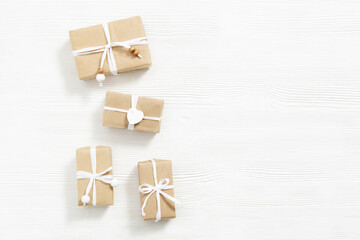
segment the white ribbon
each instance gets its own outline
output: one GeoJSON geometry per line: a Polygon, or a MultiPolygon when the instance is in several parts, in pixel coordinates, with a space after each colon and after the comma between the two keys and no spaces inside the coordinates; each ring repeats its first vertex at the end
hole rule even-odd
{"type": "Polygon", "coordinates": [[[131,106],[132,107],[128,110],[116,108],[105,106],[104,107],[105,110],[114,111],[120,112],[127,113],[127,118],[129,123],[128,125],[128,129],[130,130],[134,130],[134,125],[142,121],[143,119],[148,120],[160,121],[162,119],[159,117],[152,117],[144,116],[144,113],[136,108],[138,101],[138,99],[139,97],[135,95],[132,95],[131,106]]]}
{"type": "MultiPolygon", "coordinates": [[[[107,43],[107,44],[103,46],[91,47],[84,48],[77,50],[75,50],[72,52],[74,56],[78,56],[91,54],[99,52],[103,52],[100,65],[100,68],[103,68],[103,66],[106,56],[107,56],[109,68],[111,73],[114,75],[118,75],[118,70],[116,64],[115,58],[113,52],[112,47],[123,47],[128,49],[132,46],[139,45],[143,45],[148,44],[147,39],[146,37],[135,38],[133,39],[121,42],[111,42],[110,33],[107,23],[103,23],[105,24],[102,24],[106,39],[107,43]]],[[[101,87],[103,81],[105,80],[105,76],[102,74],[97,74],[96,78],[100,85],[101,87]],[[98,75],[102,75],[99,79],[98,75]]],[[[142,57],[139,53],[138,57],[142,59],[142,57]]]]}
{"type": "Polygon", "coordinates": [[[96,207],[96,189],[95,180],[98,180],[108,184],[115,185],[113,186],[117,185],[117,183],[114,178],[113,180],[113,175],[104,175],[111,171],[112,167],[107,168],[107,169],[100,173],[96,173],[96,147],[90,147],[90,154],[92,170],[92,173],[83,171],[78,171],[77,174],[77,179],[89,179],[89,182],[87,186],[85,194],[81,199],[81,200],[85,206],[90,200],[89,195],[89,193],[92,187],[93,188],[92,205],[96,207]]]}
{"type": "Polygon", "coordinates": [[[143,184],[139,186],[139,191],[144,194],[149,194],[145,199],[141,209],[143,217],[145,214],[144,210],[146,206],[148,200],[153,193],[155,193],[156,197],[157,205],[156,222],[160,220],[161,220],[161,214],[160,195],[177,204],[181,202],[176,199],[163,191],[164,190],[173,189],[174,187],[173,185],[169,185],[170,180],[168,179],[170,178],[165,178],[161,179],[158,183],[157,179],[157,175],[156,164],[154,160],[151,160],[153,166],[153,170],[154,180],[155,185],[153,186],[149,184],[143,184]]]}

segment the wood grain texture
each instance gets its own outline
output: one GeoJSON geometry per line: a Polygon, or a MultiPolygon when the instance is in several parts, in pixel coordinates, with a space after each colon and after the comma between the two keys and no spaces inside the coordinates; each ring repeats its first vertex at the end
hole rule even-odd
{"type": "Polygon", "coordinates": [[[243,0],[152,1],[34,0],[0,1],[0,110],[0,239],[182,239],[310,240],[360,240],[360,110],[360,2],[356,0],[243,0]],[[153,65],[149,70],[139,70],[107,78],[102,89],[94,81],[78,81],[67,30],[141,14],[149,38],[153,65]],[[108,208],[83,208],[77,206],[75,148],[99,144],[112,146],[114,174],[120,181],[120,187],[115,192],[115,205],[108,208]],[[136,163],[152,157],[173,160],[175,196],[184,203],[177,211],[177,219],[158,223],[141,220],[136,163]],[[161,134],[155,135],[100,126],[106,90],[111,90],[166,99],[161,134]]]}

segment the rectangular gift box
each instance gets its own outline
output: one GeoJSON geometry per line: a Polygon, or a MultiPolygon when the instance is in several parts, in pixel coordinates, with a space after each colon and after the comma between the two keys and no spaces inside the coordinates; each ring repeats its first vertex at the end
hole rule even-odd
{"type": "MultiPolygon", "coordinates": [[[[159,118],[159,120],[155,120],[143,119],[138,123],[134,125],[134,130],[156,133],[160,133],[161,118],[164,104],[164,100],[147,97],[139,96],[136,108],[144,113],[144,117],[152,117],[159,118]]],[[[106,92],[105,107],[115,108],[120,109],[127,110],[131,109],[132,95],[111,91],[106,92]]],[[[128,128],[129,123],[127,117],[127,113],[123,112],[108,110],[105,109],[103,116],[103,125],[121,128],[128,128]]]]}
{"type": "MultiPolygon", "coordinates": [[[[138,69],[147,68],[151,65],[151,61],[149,49],[147,44],[135,46],[143,58],[139,58],[135,56],[126,48],[119,46],[112,47],[118,72],[119,73],[138,69]]],[[[140,16],[110,22],[108,24],[110,34],[111,42],[121,42],[146,36],[143,24],[140,16]]],[[[101,24],[69,31],[70,39],[73,51],[91,47],[104,46],[108,44],[105,35],[104,30],[101,24]]],[[[75,60],[80,80],[87,80],[95,78],[101,62],[102,52],[98,52],[85,55],[75,56],[75,60]]],[[[107,59],[106,58],[103,67],[104,75],[111,75],[107,59]]]]}
{"type": "MultiPolygon", "coordinates": [[[[112,166],[112,154],[111,147],[107,146],[96,146],[96,172],[100,173],[105,170],[112,166]]],[[[113,189],[110,184],[107,184],[101,181],[95,180],[96,190],[96,205],[113,205],[113,189]]],[[[76,150],[77,166],[77,171],[83,171],[87,172],[92,173],[92,167],[90,153],[90,147],[83,147],[76,150]]],[[[78,204],[79,206],[83,205],[81,198],[85,193],[90,179],[77,179],[78,197],[78,204]]],[[[93,192],[93,186],[89,192],[90,202],[86,205],[93,205],[93,198],[92,200],[93,192]]],[[[112,175],[112,170],[105,174],[106,175],[112,175]]]]}
{"type": "MultiPolygon", "coordinates": [[[[139,185],[146,184],[155,185],[153,170],[153,166],[151,160],[146,161],[138,162],[139,185]]],[[[159,182],[162,179],[167,178],[170,180],[168,185],[173,185],[172,164],[172,160],[164,160],[154,159],[156,166],[157,181],[159,182]]],[[[160,195],[161,215],[161,219],[167,219],[176,217],[175,207],[175,203],[160,195]]],[[[144,211],[146,216],[142,216],[144,220],[156,220],[157,206],[156,194],[152,194],[149,198],[145,207],[144,211]]],[[[140,192],[141,206],[143,206],[145,199],[148,195],[140,192]]],[[[165,190],[161,190],[163,191],[173,197],[174,197],[174,189],[169,189],[165,190]]]]}

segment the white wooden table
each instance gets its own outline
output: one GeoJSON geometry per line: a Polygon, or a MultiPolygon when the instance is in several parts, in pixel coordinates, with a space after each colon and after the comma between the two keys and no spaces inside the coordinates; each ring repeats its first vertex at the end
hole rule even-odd
{"type": "Polygon", "coordinates": [[[0,150],[0,239],[168,239],[321,240],[359,240],[360,235],[360,2],[356,0],[243,0],[175,1],[161,0],[105,1],[5,0],[0,2],[0,150]],[[150,41],[153,65],[149,70],[135,71],[108,78],[103,88],[98,87],[96,81],[78,81],[67,30],[127,17],[141,15],[150,41]],[[107,208],[85,208],[76,206],[75,148],[97,144],[112,145],[115,176],[120,180],[120,187],[115,192],[115,205],[107,208]],[[153,157],[172,159],[174,164],[175,196],[184,203],[177,211],[177,219],[157,223],[141,220],[136,163],[153,157]],[[166,100],[161,134],[154,135],[100,126],[106,90],[163,98],[166,100]]]}

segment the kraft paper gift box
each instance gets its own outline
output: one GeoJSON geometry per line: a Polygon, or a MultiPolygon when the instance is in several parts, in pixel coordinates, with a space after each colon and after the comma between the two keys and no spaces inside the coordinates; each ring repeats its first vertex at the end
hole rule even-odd
{"type": "Polygon", "coordinates": [[[117,187],[117,181],[113,178],[112,173],[112,152],[111,147],[107,146],[98,146],[94,147],[84,147],[76,149],[77,167],[77,178],[78,200],[78,205],[113,205],[113,187],[117,187]],[[95,170],[95,173],[102,173],[102,175],[95,179],[89,189],[90,191],[86,193],[89,186],[91,176],[94,172],[92,171],[95,170]],[[96,195],[94,195],[94,187],[96,195]],[[96,199],[94,202],[94,197],[96,199]]]}
{"type": "Polygon", "coordinates": [[[159,133],[160,131],[161,120],[163,109],[164,104],[164,100],[154,98],[125,94],[117,92],[112,91],[108,91],[106,94],[103,118],[103,125],[121,128],[127,128],[133,130],[149,132],[154,133],[159,133]],[[133,115],[135,115],[135,118],[139,117],[139,119],[134,119],[133,115]],[[138,112],[141,116],[137,116],[138,112]]]}
{"type": "MultiPolygon", "coordinates": [[[[134,55],[134,52],[130,52],[128,48],[121,46],[113,46],[112,49],[114,60],[118,73],[139,69],[147,68],[151,65],[150,52],[147,44],[142,44],[140,45],[134,44],[135,49],[139,52],[141,58],[134,55]]],[[[146,38],[144,27],[140,16],[114,21],[107,24],[110,35],[111,42],[122,42],[145,37],[146,38]]],[[[100,24],[84,28],[69,31],[72,48],[74,52],[87,48],[102,46],[106,46],[108,43],[103,25],[100,24]]],[[[102,51],[81,55],[75,55],[75,59],[78,75],[81,80],[87,80],[95,78],[100,67],[103,51],[102,51]]],[[[108,60],[106,57],[102,69],[104,75],[111,75],[108,60]]]]}
{"type": "Polygon", "coordinates": [[[138,170],[140,190],[140,196],[141,204],[143,211],[142,216],[144,220],[153,220],[168,219],[176,217],[175,207],[175,203],[180,203],[174,197],[173,181],[172,168],[172,160],[164,160],[154,159],[152,160],[138,162],[138,170]],[[168,179],[167,185],[161,191],[170,196],[169,198],[164,196],[163,194],[160,194],[160,206],[161,218],[157,219],[158,205],[155,191],[149,198],[149,194],[151,193],[151,187],[155,187],[154,170],[154,165],[156,170],[157,182],[159,184],[163,184],[167,182],[163,179],[168,179]],[[147,205],[144,206],[145,200],[147,205]],[[141,192],[141,189],[146,190],[141,192]],[[151,185],[150,189],[145,189],[150,187],[151,185]],[[148,198],[146,202],[147,196],[148,198]]]}

